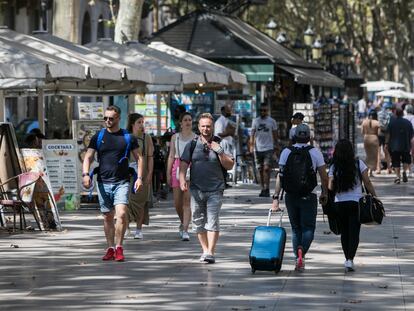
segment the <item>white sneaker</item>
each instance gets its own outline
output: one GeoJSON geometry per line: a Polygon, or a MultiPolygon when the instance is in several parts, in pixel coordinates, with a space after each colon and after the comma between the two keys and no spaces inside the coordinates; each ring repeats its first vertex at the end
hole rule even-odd
{"type": "Polygon", "coordinates": [[[143,239],[143,234],[141,230],[136,230],[134,237],[134,239],[143,239]]]}
{"type": "Polygon", "coordinates": [[[190,239],[190,237],[188,233],[189,232],[183,231],[181,239],[183,241],[189,241],[190,239]]]}
{"type": "Polygon", "coordinates": [[[180,224],[179,229],[179,235],[182,240],[184,229],[182,228],[184,228],[183,225],[184,224],[180,224]]]}
{"type": "Polygon", "coordinates": [[[352,272],[354,271],[354,267],[353,260],[346,260],[344,264],[344,265],[346,272],[352,272]]]}
{"type": "Polygon", "coordinates": [[[209,254],[207,253],[203,253],[199,259],[200,262],[204,263],[207,255],[209,254]]]}

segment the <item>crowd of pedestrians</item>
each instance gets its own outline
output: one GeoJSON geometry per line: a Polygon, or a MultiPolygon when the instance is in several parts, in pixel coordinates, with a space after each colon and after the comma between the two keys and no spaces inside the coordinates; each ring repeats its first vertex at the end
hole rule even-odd
{"type": "MultiPolygon", "coordinates": [[[[291,143],[280,154],[278,163],[279,169],[272,199],[272,211],[280,210],[279,202],[285,195],[285,203],[292,229],[292,241],[296,270],[301,271],[305,270],[305,259],[314,238],[318,201],[316,193],[318,174],[321,184],[319,203],[326,204],[328,200],[328,189],[335,194],[335,207],[338,211],[342,228],[341,241],[347,271],[354,271],[353,261],[359,242],[358,200],[362,197],[361,184],[373,195],[377,196],[368,177],[378,166],[380,124],[376,113],[372,112],[363,123],[364,143],[369,150],[367,162],[356,159],[351,143],[346,140],[340,140],[335,147],[331,167],[327,168],[322,153],[311,144],[311,132],[309,126],[303,122],[303,115],[295,114],[292,119],[295,126],[290,133],[291,143]]],[[[103,215],[107,250],[102,260],[124,261],[123,241],[131,222],[135,222],[136,230],[129,233],[136,239],[143,239],[142,225],[149,223],[149,208],[152,203],[152,192],[155,148],[151,137],[145,131],[144,115],[133,113],[128,116],[128,125],[126,130],[120,128],[121,110],[115,106],[109,106],[104,113],[105,128],[95,134],[92,138],[83,163],[83,187],[90,188],[93,183],[93,174],[97,174],[97,187],[100,209],[103,215]],[[89,169],[97,154],[98,166],[92,173],[89,169]]],[[[230,123],[231,107],[225,104],[222,109],[222,115],[215,124],[213,116],[208,113],[202,113],[197,120],[198,135],[192,130],[193,118],[189,112],[182,112],[177,121],[180,130],[172,135],[166,167],[167,184],[173,189],[174,204],[179,220],[179,238],[183,241],[190,241],[189,226],[197,236],[201,250],[200,262],[213,264],[216,260],[216,247],[220,233],[220,215],[227,174],[235,165],[234,148],[230,139],[234,134],[234,125],[230,123]]],[[[260,107],[260,116],[253,121],[250,149],[255,155],[262,188],[260,196],[270,197],[270,173],[278,141],[276,121],[269,116],[269,108],[263,103],[260,107]]],[[[406,151],[408,145],[400,142],[406,138],[411,144],[412,134],[407,125],[412,126],[411,122],[402,118],[402,112],[397,109],[395,117],[390,117],[386,132],[386,144],[391,152],[393,166],[398,176],[397,161],[408,162],[406,151]],[[401,127],[407,134],[401,135],[401,127]]]]}
{"type": "Polygon", "coordinates": [[[381,174],[382,169],[385,169],[386,173],[395,175],[394,183],[407,182],[410,174],[414,148],[413,132],[414,126],[414,107],[410,104],[395,105],[389,102],[379,100],[377,106],[369,111],[368,116],[362,121],[361,130],[364,140],[364,147],[366,155],[365,162],[367,164],[369,176],[373,176],[374,173],[381,174]]]}

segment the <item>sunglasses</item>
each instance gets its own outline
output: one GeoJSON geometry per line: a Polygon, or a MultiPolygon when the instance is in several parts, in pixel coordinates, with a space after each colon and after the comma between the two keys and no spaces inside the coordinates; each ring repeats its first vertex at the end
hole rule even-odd
{"type": "Polygon", "coordinates": [[[115,118],[113,117],[106,117],[106,116],[102,119],[105,121],[112,121],[110,122],[114,121],[115,118]]]}
{"type": "Polygon", "coordinates": [[[260,109],[261,112],[267,112],[269,110],[265,109],[260,109]]]}

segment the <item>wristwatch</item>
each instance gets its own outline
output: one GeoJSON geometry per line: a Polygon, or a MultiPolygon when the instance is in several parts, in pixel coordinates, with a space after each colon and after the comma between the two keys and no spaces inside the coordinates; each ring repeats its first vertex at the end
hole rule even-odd
{"type": "Polygon", "coordinates": [[[279,195],[277,194],[273,194],[272,197],[273,200],[278,200],[279,202],[279,195]]]}
{"type": "Polygon", "coordinates": [[[89,173],[82,173],[82,177],[89,176],[89,173]]]}

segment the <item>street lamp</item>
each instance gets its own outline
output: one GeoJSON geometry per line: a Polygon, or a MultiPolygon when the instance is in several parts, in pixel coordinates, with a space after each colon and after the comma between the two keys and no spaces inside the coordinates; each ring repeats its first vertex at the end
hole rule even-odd
{"type": "Polygon", "coordinates": [[[312,44],[313,38],[315,35],[315,34],[310,25],[304,33],[304,42],[306,46],[311,46],[312,44]]]}
{"type": "Polygon", "coordinates": [[[316,62],[320,62],[322,59],[322,50],[323,46],[322,42],[320,38],[317,38],[313,44],[312,47],[312,59],[316,62]]]}
{"type": "Polygon", "coordinates": [[[310,25],[304,33],[304,42],[306,49],[306,58],[309,62],[310,58],[309,51],[312,45],[313,39],[313,38],[315,35],[315,34],[310,25]]]}
{"type": "Polygon", "coordinates": [[[276,40],[278,43],[284,45],[282,46],[287,46],[289,43],[290,42],[288,38],[286,33],[284,32],[280,32],[277,38],[276,39],[276,40]]]}
{"type": "Polygon", "coordinates": [[[392,81],[394,80],[393,77],[393,73],[394,65],[395,61],[393,56],[391,52],[389,52],[385,55],[385,59],[387,68],[388,75],[388,79],[392,81]]]}
{"type": "Polygon", "coordinates": [[[337,36],[335,42],[336,49],[335,52],[334,59],[335,63],[339,64],[339,65],[343,63],[344,59],[343,57],[344,55],[344,49],[343,51],[344,44],[341,37],[337,36]]]}
{"type": "Polygon", "coordinates": [[[300,56],[303,57],[305,56],[306,58],[306,55],[303,55],[304,53],[303,54],[305,47],[299,38],[296,38],[292,46],[291,46],[294,52],[300,56]]]}
{"type": "Polygon", "coordinates": [[[269,22],[266,26],[267,30],[269,30],[271,38],[275,38],[275,32],[277,27],[277,23],[275,22],[273,18],[271,18],[269,22]]]}
{"type": "Polygon", "coordinates": [[[349,68],[351,64],[351,59],[353,55],[352,51],[351,50],[347,48],[348,49],[345,49],[343,54],[344,56],[345,73],[345,77],[348,76],[349,72],[349,68]]]}

